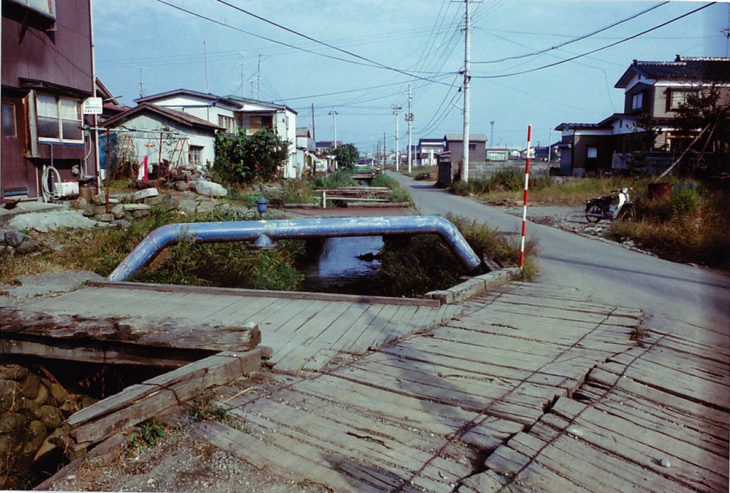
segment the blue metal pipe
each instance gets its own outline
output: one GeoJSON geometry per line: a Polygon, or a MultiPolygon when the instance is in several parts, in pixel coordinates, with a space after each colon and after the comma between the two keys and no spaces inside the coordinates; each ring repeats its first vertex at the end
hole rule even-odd
{"type": "Polygon", "coordinates": [[[374,236],[433,233],[440,235],[470,272],[475,269],[482,263],[459,231],[449,220],[436,216],[388,216],[390,217],[325,218],[286,220],[224,222],[190,223],[178,223],[162,226],[151,232],[114,270],[107,279],[113,281],[124,281],[166,247],[184,239],[192,239],[197,242],[257,241],[261,245],[271,245],[271,240],[298,238],[329,237],[374,236]]]}

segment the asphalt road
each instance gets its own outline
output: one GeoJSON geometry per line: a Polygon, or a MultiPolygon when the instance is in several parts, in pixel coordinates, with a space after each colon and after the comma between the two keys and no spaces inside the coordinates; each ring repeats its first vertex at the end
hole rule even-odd
{"type": "MultiPolygon", "coordinates": [[[[548,286],[573,286],[595,302],[642,309],[646,314],[645,326],[657,330],[681,334],[711,344],[721,344],[727,348],[730,332],[730,277],[701,268],[662,260],[601,239],[584,237],[547,226],[527,222],[527,237],[537,238],[539,250],[538,261],[541,272],[536,282],[548,286]]],[[[522,219],[434,187],[432,182],[418,182],[396,173],[389,174],[410,191],[422,215],[444,215],[449,213],[488,223],[502,232],[520,234],[522,219]]]]}

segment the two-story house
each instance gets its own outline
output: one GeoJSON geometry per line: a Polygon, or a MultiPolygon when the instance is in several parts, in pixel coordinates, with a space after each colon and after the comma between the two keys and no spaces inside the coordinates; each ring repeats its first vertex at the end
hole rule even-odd
{"type": "Polygon", "coordinates": [[[416,166],[433,166],[437,165],[437,160],[438,156],[444,149],[444,140],[439,138],[420,138],[415,152],[416,160],[415,159],[416,166]]]}
{"type": "Polygon", "coordinates": [[[236,133],[240,129],[244,129],[247,134],[252,134],[264,128],[268,128],[274,131],[281,140],[289,144],[289,157],[282,172],[285,178],[294,178],[302,173],[296,169],[296,111],[286,106],[234,96],[224,97],[183,89],[179,89],[140,98],[134,101],[139,104],[148,103],[190,114],[223,128],[230,133],[236,133]]]}
{"type": "Polygon", "coordinates": [[[624,90],[624,112],[615,114],[597,123],[562,123],[555,129],[562,132],[561,149],[561,174],[578,176],[607,170],[627,168],[633,154],[641,143],[641,139],[637,139],[637,134],[645,131],[636,120],[643,116],[651,117],[657,136],[652,147],[664,151],[664,161],[668,164],[687,143],[686,136],[678,135],[672,123],[677,114],[677,109],[686,102],[687,96],[707,89],[712,86],[719,88],[726,104],[730,104],[730,58],[683,57],[678,55],[674,61],[634,61],[619,79],[614,87],[624,90]]]}
{"type": "Polygon", "coordinates": [[[54,192],[54,184],[59,179],[72,185],[97,176],[94,118],[83,114],[82,107],[85,100],[95,94],[95,77],[93,71],[91,0],[36,1],[26,0],[2,0],[2,147],[0,165],[0,199],[4,202],[30,198],[52,198],[60,189],[67,190],[72,187],[60,187],[54,192]]]}

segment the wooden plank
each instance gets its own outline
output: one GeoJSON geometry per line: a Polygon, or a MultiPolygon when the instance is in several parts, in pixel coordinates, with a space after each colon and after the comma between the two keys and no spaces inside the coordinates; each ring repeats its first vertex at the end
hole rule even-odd
{"type": "Polygon", "coordinates": [[[441,469],[447,471],[452,475],[460,477],[469,473],[471,468],[440,458],[433,459],[432,452],[415,447],[406,446],[381,433],[371,434],[355,429],[348,425],[269,400],[261,403],[256,412],[251,412],[247,409],[230,411],[236,416],[243,418],[246,423],[253,422],[278,434],[289,436],[297,443],[302,442],[321,448],[341,456],[368,463],[376,463],[380,467],[388,471],[416,470],[420,468],[428,461],[433,460],[438,463],[441,469]]]}
{"type": "Polygon", "coordinates": [[[686,491],[685,487],[668,479],[652,470],[624,460],[606,452],[605,450],[594,448],[587,443],[570,435],[563,434],[539,422],[531,429],[530,433],[520,433],[510,440],[509,445],[523,453],[532,456],[540,465],[581,486],[593,491],[608,492],[641,491],[651,492],[658,491],[679,493],[686,491]]]}
{"type": "Polygon", "coordinates": [[[60,345],[54,340],[36,341],[20,340],[3,336],[0,340],[0,354],[29,356],[78,362],[84,362],[100,364],[135,365],[166,368],[173,368],[183,366],[199,358],[201,352],[197,351],[187,355],[178,352],[177,356],[170,354],[160,355],[158,350],[154,350],[152,355],[145,347],[116,345],[112,348],[106,347],[97,347],[74,344],[75,345],[60,345]]]}
{"type": "Polygon", "coordinates": [[[588,378],[588,382],[597,384],[601,386],[610,388],[612,392],[625,392],[633,400],[641,399],[654,404],[659,408],[670,408],[680,411],[682,415],[695,421],[707,423],[708,427],[724,429],[727,437],[728,429],[727,424],[728,416],[727,412],[707,406],[701,403],[685,399],[672,392],[665,391],[654,386],[646,385],[634,380],[622,377],[617,373],[608,371],[604,368],[608,365],[602,365],[592,370],[588,378]]]}
{"type": "Polygon", "coordinates": [[[274,297],[278,299],[293,299],[323,301],[341,301],[355,303],[373,303],[420,306],[441,306],[437,300],[414,298],[403,298],[363,295],[354,295],[331,293],[322,293],[291,291],[269,290],[258,290],[238,288],[226,288],[203,286],[190,286],[144,283],[98,281],[89,283],[90,286],[118,289],[131,289],[136,291],[189,292],[202,294],[227,295],[249,297],[274,297]]]}
{"type": "Polygon", "coordinates": [[[501,399],[508,395],[515,397],[515,402],[542,407],[548,401],[565,392],[553,387],[491,378],[469,372],[411,360],[405,360],[384,354],[377,353],[364,360],[350,365],[340,372],[349,379],[393,389],[397,392],[403,392],[438,399],[438,395],[443,394],[442,398],[456,401],[460,405],[469,409],[473,401],[479,410],[487,399],[501,399]],[[416,392],[418,388],[423,388],[423,392],[416,392]]]}
{"type": "Polygon", "coordinates": [[[87,339],[116,342],[146,346],[201,349],[217,351],[229,349],[243,351],[251,349],[260,343],[261,339],[259,330],[255,324],[219,325],[197,322],[185,319],[157,319],[138,317],[98,317],[78,316],[18,309],[13,307],[0,307],[0,329],[5,334],[18,334],[63,340],[65,341],[87,339]]]}
{"type": "Polygon", "coordinates": [[[727,457],[728,449],[728,432],[727,423],[723,426],[715,426],[709,421],[701,417],[697,418],[663,403],[652,402],[644,399],[640,396],[632,395],[613,388],[609,393],[589,385],[583,385],[573,398],[580,396],[581,402],[588,402],[585,398],[592,399],[591,405],[596,409],[622,418],[634,424],[696,445],[715,454],[727,457]]]}
{"type": "Polygon", "coordinates": [[[260,367],[260,350],[254,350],[242,353],[220,353],[151,379],[92,405],[73,414],[66,420],[66,424],[72,427],[69,433],[77,443],[94,443],[148,419],[169,408],[178,405],[200,393],[210,386],[224,384],[233,380],[260,367]]]}
{"type": "Polygon", "coordinates": [[[384,306],[368,322],[367,327],[359,334],[357,339],[350,344],[346,351],[358,354],[363,354],[377,341],[382,337],[381,333],[387,326],[390,319],[399,307],[390,305],[384,306]]]}
{"type": "Polygon", "coordinates": [[[641,364],[648,365],[660,372],[686,375],[692,377],[709,381],[721,385],[730,386],[730,367],[722,363],[715,362],[698,357],[692,357],[687,354],[683,354],[673,350],[659,346],[656,346],[642,354],[637,350],[630,352],[616,355],[610,360],[625,364],[630,364],[637,353],[641,354],[641,364]]]}
{"type": "Polygon", "coordinates": [[[555,473],[549,469],[534,462],[530,456],[516,450],[505,444],[496,450],[485,460],[485,465],[499,477],[505,478],[501,481],[505,486],[504,490],[512,492],[527,491],[533,492],[538,491],[580,492],[593,493],[592,489],[586,488],[555,473]]]}
{"type": "Polygon", "coordinates": [[[330,399],[333,395],[337,395],[337,401],[345,405],[385,416],[392,420],[400,420],[408,426],[443,435],[453,432],[453,428],[459,428],[466,422],[472,419],[475,414],[455,407],[435,402],[404,396],[380,389],[349,381],[329,375],[323,375],[312,381],[304,381],[295,386],[296,390],[310,394],[319,398],[330,399]]]}
{"type": "Polygon", "coordinates": [[[602,365],[603,369],[635,380],[646,385],[659,388],[684,398],[707,404],[726,411],[729,410],[730,404],[727,399],[728,393],[728,386],[693,376],[688,374],[668,371],[667,369],[651,363],[633,364],[627,367],[617,362],[610,362],[602,365]]]}
{"type": "Polygon", "coordinates": [[[307,479],[317,484],[323,484],[339,492],[359,491],[376,493],[385,489],[394,489],[396,482],[367,482],[343,473],[347,468],[334,457],[329,457],[333,462],[328,462],[322,458],[322,452],[316,448],[303,444],[295,450],[290,450],[277,446],[275,434],[272,440],[264,442],[250,435],[216,422],[204,422],[195,425],[193,433],[218,447],[231,453],[261,469],[265,469],[278,476],[297,482],[307,479]],[[339,465],[340,469],[334,469],[332,465],[339,465]]]}
{"type": "Polygon", "coordinates": [[[560,429],[567,428],[568,423],[583,430],[582,439],[631,461],[648,467],[692,488],[708,491],[718,491],[727,485],[727,474],[721,474],[716,471],[727,471],[727,457],[718,456],[696,446],[634,424],[620,417],[606,414],[569,399],[561,398],[556,403],[551,412],[543,417],[544,422],[560,429]],[[662,467],[659,462],[663,457],[671,460],[671,468],[662,467]]]}
{"type": "Polygon", "coordinates": [[[324,307],[317,309],[313,316],[309,318],[295,330],[288,342],[282,347],[277,349],[278,354],[272,358],[278,371],[300,370],[305,360],[316,352],[317,344],[309,346],[323,332],[343,313],[352,305],[348,303],[330,303],[324,307]]]}

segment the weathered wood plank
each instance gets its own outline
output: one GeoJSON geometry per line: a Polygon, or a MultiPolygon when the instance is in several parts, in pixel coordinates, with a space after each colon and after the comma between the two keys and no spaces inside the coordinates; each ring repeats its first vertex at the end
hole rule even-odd
{"type": "Polygon", "coordinates": [[[550,412],[543,417],[543,422],[559,429],[568,428],[568,423],[583,430],[582,439],[622,457],[668,476],[690,487],[705,491],[718,491],[727,485],[727,474],[723,475],[717,471],[727,471],[727,458],[718,456],[696,446],[634,424],[620,417],[606,414],[569,399],[560,398],[550,412]],[[663,457],[671,460],[671,468],[662,467],[659,462],[663,457]]]}
{"type": "Polygon", "coordinates": [[[402,298],[362,295],[354,295],[331,293],[321,293],[294,291],[264,290],[258,290],[238,288],[225,288],[205,286],[191,286],[145,283],[100,281],[89,283],[90,286],[96,286],[104,288],[125,289],[136,291],[146,290],[164,292],[189,292],[203,294],[240,296],[245,297],[274,297],[278,299],[286,299],[286,298],[317,301],[340,301],[354,303],[373,303],[422,306],[432,306],[436,307],[440,305],[436,300],[413,298],[402,298]]]}
{"type": "Polygon", "coordinates": [[[358,409],[365,410],[393,419],[400,420],[412,427],[443,435],[453,432],[453,428],[459,428],[466,422],[474,417],[474,413],[468,412],[456,407],[421,399],[399,395],[382,389],[375,388],[328,375],[323,375],[315,380],[302,382],[296,385],[297,390],[319,398],[330,399],[333,395],[337,395],[337,401],[345,405],[358,409]]]}
{"type": "Polygon", "coordinates": [[[228,350],[246,351],[253,348],[261,342],[260,332],[255,324],[228,326],[197,322],[186,319],[155,319],[139,317],[100,317],[78,316],[18,309],[13,307],[0,307],[0,329],[6,334],[18,334],[57,339],[67,341],[89,339],[158,347],[189,348],[219,351],[228,350]]]}
{"type": "Polygon", "coordinates": [[[728,386],[683,373],[672,372],[651,363],[633,364],[627,368],[623,363],[609,362],[602,365],[602,369],[631,378],[645,385],[662,389],[669,393],[673,393],[682,397],[705,403],[727,411],[730,407],[728,400],[728,386]]]}
{"type": "Polygon", "coordinates": [[[198,394],[210,386],[224,384],[253,371],[260,367],[260,350],[254,350],[241,353],[220,353],[133,386],[120,393],[98,402],[70,416],[65,423],[72,427],[69,433],[77,443],[94,443],[148,419],[173,406],[178,405],[198,394]]]}
{"type": "Polygon", "coordinates": [[[683,415],[695,421],[705,423],[709,426],[725,430],[724,437],[728,434],[727,420],[728,416],[727,412],[709,407],[699,402],[690,401],[670,392],[627,378],[621,377],[619,373],[607,371],[604,364],[592,370],[588,378],[588,383],[595,383],[603,387],[610,388],[612,392],[624,392],[631,400],[641,399],[660,409],[667,407],[677,410],[683,415]]]}
{"type": "Polygon", "coordinates": [[[523,453],[532,456],[537,463],[563,477],[593,491],[604,492],[644,491],[648,492],[661,491],[680,493],[684,491],[686,487],[670,480],[652,470],[624,460],[601,449],[595,448],[571,435],[562,434],[556,430],[538,422],[529,433],[519,433],[508,444],[523,453]]]}
{"type": "Polygon", "coordinates": [[[152,354],[143,347],[116,345],[112,348],[87,346],[75,344],[71,345],[59,345],[55,340],[35,341],[21,340],[3,337],[0,340],[0,354],[29,356],[78,362],[84,362],[100,364],[137,365],[154,367],[171,368],[183,366],[198,358],[200,352],[196,351],[187,357],[183,354],[159,356],[159,350],[152,354]]]}
{"type": "Polygon", "coordinates": [[[224,450],[230,452],[260,469],[265,469],[283,478],[298,482],[306,478],[316,484],[324,484],[335,491],[348,492],[353,490],[373,493],[396,487],[396,482],[366,482],[352,476],[343,474],[347,469],[342,461],[330,456],[325,456],[319,449],[303,444],[292,451],[276,445],[276,435],[266,443],[257,438],[217,422],[196,423],[194,430],[195,434],[224,450]],[[340,470],[334,469],[332,465],[340,465],[340,470]]]}

